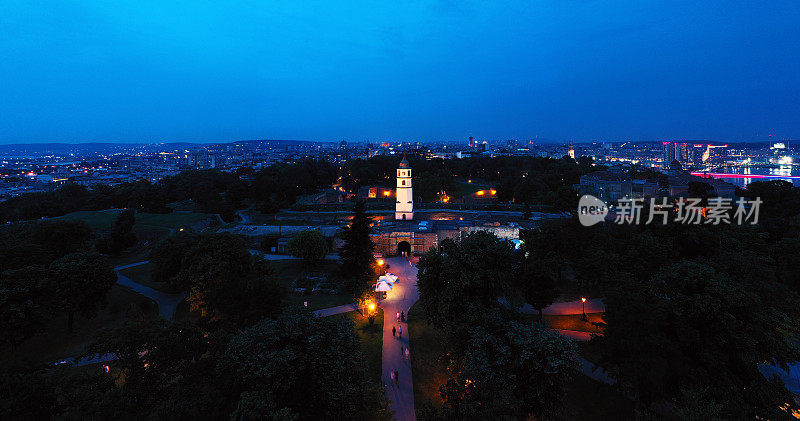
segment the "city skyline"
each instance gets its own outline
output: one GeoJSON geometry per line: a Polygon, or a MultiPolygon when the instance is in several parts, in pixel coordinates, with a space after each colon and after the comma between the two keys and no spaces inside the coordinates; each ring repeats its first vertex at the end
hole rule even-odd
{"type": "Polygon", "coordinates": [[[694,139],[732,142],[798,138],[800,131],[800,81],[794,76],[800,68],[800,44],[794,25],[800,15],[800,4],[774,1],[771,6],[685,3],[685,7],[624,2],[607,5],[594,2],[522,4],[436,3],[428,5],[287,5],[275,3],[232,7],[212,4],[140,2],[123,6],[89,2],[67,5],[37,5],[26,2],[6,2],[0,8],[4,17],[0,54],[9,58],[0,69],[5,85],[0,103],[0,143],[171,142],[212,143],[264,138],[318,141],[449,141],[473,137],[483,139],[547,139],[557,142],[694,139]]]}

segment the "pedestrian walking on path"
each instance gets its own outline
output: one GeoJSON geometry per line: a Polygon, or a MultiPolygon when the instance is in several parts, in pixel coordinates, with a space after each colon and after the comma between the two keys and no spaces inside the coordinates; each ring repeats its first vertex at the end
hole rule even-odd
{"type": "Polygon", "coordinates": [[[390,375],[391,376],[391,380],[393,387],[395,383],[395,371],[393,370],[390,375]]]}
{"type": "Polygon", "coordinates": [[[395,325],[394,327],[393,325],[392,330],[393,337],[396,337],[396,333],[397,331],[395,325]]]}
{"type": "Polygon", "coordinates": [[[399,326],[398,333],[398,337],[402,337],[402,326],[399,326]]]}
{"type": "Polygon", "coordinates": [[[401,311],[400,314],[400,320],[401,322],[405,322],[405,315],[403,311],[401,311]]]}
{"type": "Polygon", "coordinates": [[[400,322],[400,312],[397,312],[397,322],[400,322]]]}
{"type": "Polygon", "coordinates": [[[399,386],[399,371],[397,370],[395,370],[394,374],[395,380],[399,386]]]}
{"type": "Polygon", "coordinates": [[[409,360],[410,353],[409,348],[405,348],[405,356],[406,360],[409,360]]]}

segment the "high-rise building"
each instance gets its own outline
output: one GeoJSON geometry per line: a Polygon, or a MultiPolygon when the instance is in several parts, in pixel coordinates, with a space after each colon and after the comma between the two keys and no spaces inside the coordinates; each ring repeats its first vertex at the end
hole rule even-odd
{"type": "Polygon", "coordinates": [[[664,156],[663,161],[665,166],[669,165],[672,161],[676,159],[675,154],[675,148],[672,142],[662,142],[664,150],[664,156]]]}
{"type": "Polygon", "coordinates": [[[575,151],[572,142],[570,141],[568,152],[568,156],[573,159],[575,159],[575,151]]]}
{"type": "Polygon", "coordinates": [[[687,163],[689,159],[689,152],[687,143],[682,143],[674,142],[675,150],[675,159],[682,163],[687,163]]]}
{"type": "Polygon", "coordinates": [[[475,147],[475,144],[472,136],[470,136],[468,146],[471,148],[475,147]]]}
{"type": "Polygon", "coordinates": [[[396,197],[396,211],[395,216],[396,220],[413,220],[413,196],[412,185],[411,168],[408,162],[404,156],[398,167],[397,174],[396,197]]]}

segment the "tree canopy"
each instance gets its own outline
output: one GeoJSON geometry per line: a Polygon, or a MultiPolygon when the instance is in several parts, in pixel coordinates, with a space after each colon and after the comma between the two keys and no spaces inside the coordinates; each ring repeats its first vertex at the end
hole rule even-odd
{"type": "Polygon", "coordinates": [[[301,419],[389,419],[384,393],[378,383],[370,379],[351,323],[342,319],[317,317],[302,309],[286,311],[277,318],[264,320],[233,338],[220,362],[221,370],[236,379],[236,389],[240,397],[233,416],[238,419],[252,419],[276,417],[280,414],[290,414],[301,419]]]}
{"type": "Polygon", "coordinates": [[[518,278],[529,273],[521,270],[520,257],[510,243],[484,231],[477,231],[457,241],[444,240],[438,250],[431,250],[421,257],[418,267],[419,302],[429,323],[442,329],[447,352],[440,357],[448,369],[450,379],[439,388],[444,402],[439,416],[448,419],[485,419],[495,417],[514,419],[555,417],[560,413],[566,382],[570,379],[575,367],[575,350],[567,340],[548,330],[540,323],[530,324],[516,309],[521,302],[518,278]]]}
{"type": "Polygon", "coordinates": [[[329,250],[329,246],[328,239],[318,230],[304,230],[292,236],[288,242],[287,247],[289,251],[293,256],[302,258],[311,261],[324,259],[329,250]]]}
{"type": "Polygon", "coordinates": [[[267,263],[259,257],[251,255],[244,240],[238,236],[224,233],[199,236],[179,234],[166,239],[150,253],[154,267],[153,276],[155,280],[168,282],[176,290],[189,290],[188,300],[192,307],[208,317],[224,317],[234,320],[238,323],[248,324],[267,316],[274,315],[279,311],[284,292],[280,285],[275,281],[273,274],[267,263]]]}
{"type": "Polygon", "coordinates": [[[56,306],[68,314],[68,331],[72,331],[75,312],[87,318],[93,318],[100,308],[104,307],[107,303],[106,295],[118,278],[104,257],[95,252],[80,252],[67,255],[51,263],[48,272],[48,278],[49,288],[52,288],[56,306]]]}

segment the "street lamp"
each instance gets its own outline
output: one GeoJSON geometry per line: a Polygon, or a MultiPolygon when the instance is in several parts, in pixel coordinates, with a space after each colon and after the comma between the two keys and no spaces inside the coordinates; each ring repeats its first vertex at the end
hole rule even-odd
{"type": "Polygon", "coordinates": [[[374,301],[370,301],[367,307],[368,307],[368,321],[370,326],[374,325],[376,305],[374,301]]]}
{"type": "Polygon", "coordinates": [[[588,321],[585,310],[585,303],[587,299],[584,297],[581,298],[582,306],[582,316],[581,320],[584,321],[588,321]]]}

